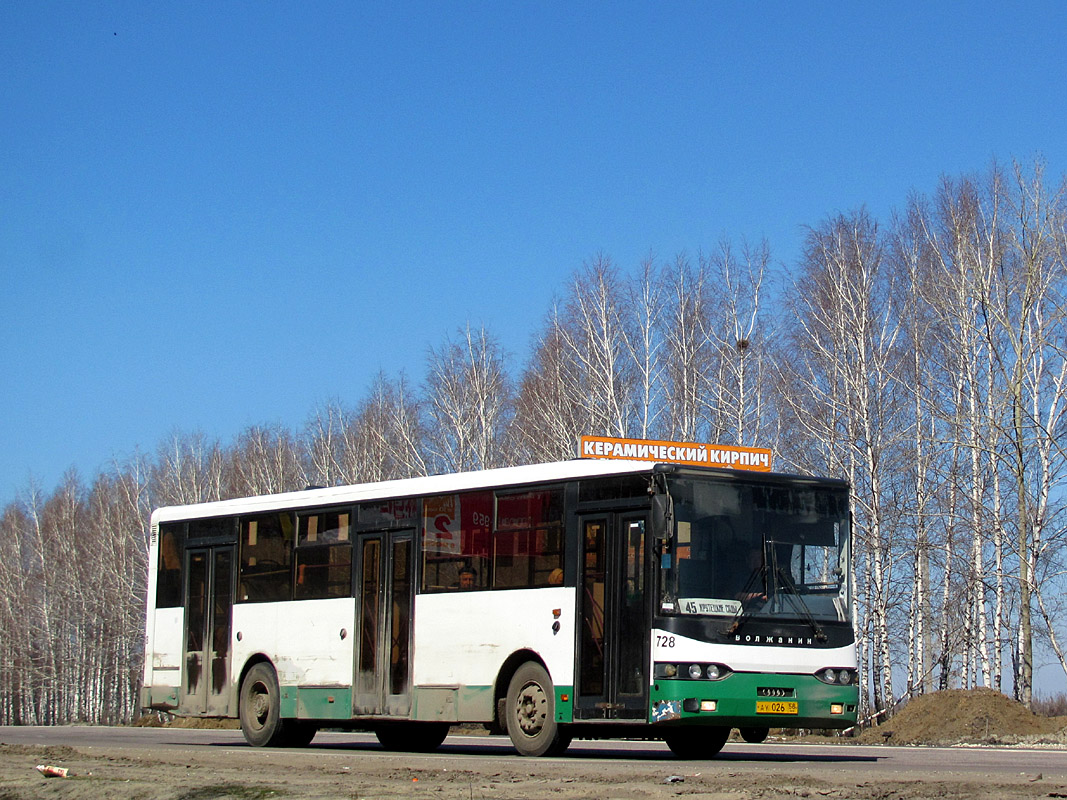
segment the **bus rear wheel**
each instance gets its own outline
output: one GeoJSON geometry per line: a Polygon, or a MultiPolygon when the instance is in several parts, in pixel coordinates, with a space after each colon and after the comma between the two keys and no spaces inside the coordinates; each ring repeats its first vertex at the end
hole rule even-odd
{"type": "Polygon", "coordinates": [[[285,745],[285,733],[280,714],[280,693],[276,673],[269,664],[261,662],[253,666],[246,675],[241,685],[239,704],[239,714],[242,731],[247,742],[255,747],[276,747],[285,745]]]}
{"type": "Polygon", "coordinates": [[[665,733],[664,740],[673,753],[680,758],[688,760],[710,759],[719,753],[729,737],[730,728],[722,727],[713,727],[707,728],[694,726],[681,728],[665,733]]]}
{"type": "Polygon", "coordinates": [[[555,720],[555,690],[547,671],[537,662],[524,662],[511,678],[507,694],[505,723],[509,737],[519,754],[525,756],[540,756],[560,753],[569,745],[571,736],[560,729],[555,720]]]}
{"type": "Polygon", "coordinates": [[[447,723],[401,721],[382,723],[375,727],[375,734],[381,745],[387,750],[409,752],[431,752],[437,749],[446,737],[451,726],[447,723]]]}
{"type": "Polygon", "coordinates": [[[308,746],[318,732],[318,725],[304,720],[288,719],[283,721],[283,730],[282,745],[286,747],[300,748],[308,746]]]}

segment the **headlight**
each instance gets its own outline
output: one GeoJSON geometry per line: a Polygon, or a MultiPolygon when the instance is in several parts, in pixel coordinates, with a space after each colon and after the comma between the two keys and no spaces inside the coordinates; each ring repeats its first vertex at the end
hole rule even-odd
{"type": "Polygon", "coordinates": [[[659,679],[666,679],[680,677],[687,677],[694,680],[706,679],[715,681],[724,679],[731,674],[730,668],[726,665],[714,663],[674,663],[656,662],[654,666],[654,678],[659,679]]]}
{"type": "Polygon", "coordinates": [[[833,685],[839,685],[844,686],[858,683],[858,673],[855,669],[849,668],[823,668],[815,672],[815,677],[822,682],[833,685]]]}

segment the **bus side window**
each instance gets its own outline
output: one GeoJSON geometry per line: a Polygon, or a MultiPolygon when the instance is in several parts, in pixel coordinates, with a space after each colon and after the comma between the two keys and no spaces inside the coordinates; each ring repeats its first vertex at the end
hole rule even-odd
{"type": "Polygon", "coordinates": [[[562,492],[556,489],[498,495],[493,540],[493,587],[499,589],[543,587],[562,583],[563,549],[562,524],[562,492]]]}
{"type": "Polygon", "coordinates": [[[298,519],[298,537],[295,557],[296,565],[294,599],[332,598],[349,596],[351,592],[351,578],[352,548],[350,540],[350,514],[346,512],[324,512],[315,514],[302,515],[298,519]]]}
{"type": "Polygon", "coordinates": [[[470,492],[427,497],[423,500],[422,541],[423,560],[422,571],[422,591],[428,592],[484,589],[488,587],[490,534],[493,497],[491,492],[470,492]]]}
{"type": "Polygon", "coordinates": [[[290,568],[294,529],[292,514],[282,512],[241,519],[241,552],[239,601],[254,602],[285,600],[290,599],[290,568]]]}
{"type": "Polygon", "coordinates": [[[181,568],[185,534],[185,523],[165,523],[160,525],[159,556],[157,584],[156,607],[177,607],[182,605],[182,579],[181,568]]]}

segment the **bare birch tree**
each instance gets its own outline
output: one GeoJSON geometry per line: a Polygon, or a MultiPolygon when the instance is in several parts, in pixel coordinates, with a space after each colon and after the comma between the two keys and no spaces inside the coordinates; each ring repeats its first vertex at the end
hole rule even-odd
{"type": "Polygon", "coordinates": [[[1015,696],[1029,707],[1032,697],[1033,669],[1033,630],[1032,607],[1034,581],[1046,531],[1053,520],[1053,491],[1062,485],[1064,463],[1056,441],[1064,415],[1067,369],[1059,343],[1063,335],[1063,288],[1067,279],[1064,240],[1067,217],[1063,185],[1052,191],[1044,180],[1043,167],[1039,162],[1028,175],[1019,163],[1015,165],[1010,200],[1009,249],[991,277],[991,287],[985,294],[989,299],[982,309],[987,336],[998,345],[994,350],[995,364],[1007,393],[1010,414],[1003,431],[1008,445],[1007,465],[1016,497],[1016,556],[1018,563],[1019,614],[1015,678],[1015,696]]]}
{"type": "Polygon", "coordinates": [[[639,272],[627,285],[624,316],[628,322],[626,338],[626,349],[634,374],[634,418],[628,435],[644,439],[651,438],[657,431],[663,408],[663,379],[664,367],[661,310],[664,289],[651,255],[641,263],[639,272]]]}
{"type": "Polygon", "coordinates": [[[158,446],[152,474],[152,494],[157,505],[175,505],[213,501],[222,499],[224,492],[223,484],[224,460],[221,446],[217,440],[210,440],[202,431],[185,434],[174,431],[158,446]]]}
{"type": "Polygon", "coordinates": [[[815,440],[826,443],[821,452],[830,457],[829,473],[847,477],[852,484],[857,511],[856,532],[861,562],[865,567],[857,584],[864,597],[863,610],[871,622],[870,660],[874,706],[880,710],[892,696],[893,653],[890,644],[890,599],[894,550],[887,512],[891,476],[898,467],[892,459],[901,437],[898,396],[894,383],[899,357],[897,342],[900,329],[889,278],[883,265],[883,243],[877,226],[865,211],[831,219],[808,235],[801,275],[794,288],[794,332],[795,360],[787,366],[794,372],[788,383],[801,391],[788,399],[799,425],[815,440]]]}
{"type": "Polygon", "coordinates": [[[706,417],[709,402],[707,396],[713,361],[708,331],[712,326],[712,292],[707,267],[702,259],[695,269],[686,257],[679,255],[671,266],[664,270],[664,293],[668,298],[662,323],[664,327],[665,382],[665,427],[668,438],[684,441],[710,440],[715,437],[706,417]]]}
{"type": "Polygon", "coordinates": [[[585,402],[587,431],[619,436],[627,435],[633,407],[634,369],[628,352],[626,321],[624,316],[622,279],[616,266],[607,257],[599,256],[573,276],[564,305],[564,313],[559,333],[577,372],[574,376],[585,402]]]}
{"type": "Polygon", "coordinates": [[[564,300],[555,307],[547,319],[532,360],[521,380],[516,405],[515,435],[519,448],[533,460],[553,460],[572,457],[576,450],[578,437],[587,433],[626,436],[635,417],[635,396],[638,392],[632,328],[628,323],[623,278],[611,261],[601,255],[573,275],[564,300]]]}
{"type": "Polygon", "coordinates": [[[505,356],[497,340],[483,328],[474,331],[468,324],[455,339],[448,339],[441,347],[430,349],[425,391],[428,422],[428,443],[438,468],[444,471],[466,471],[502,466],[504,462],[503,442],[513,407],[505,356]]]}
{"type": "MultiPolygon", "coordinates": [[[[910,395],[912,421],[910,428],[911,467],[910,471],[911,499],[906,530],[909,534],[911,581],[908,639],[910,643],[907,674],[908,693],[923,693],[933,688],[933,600],[932,559],[939,487],[938,466],[943,448],[939,447],[940,399],[937,388],[941,385],[935,321],[926,304],[932,261],[924,232],[927,210],[924,204],[914,199],[903,218],[897,221],[893,234],[893,260],[906,282],[902,318],[905,351],[909,353],[910,368],[900,377],[904,392],[910,395]]],[[[902,371],[908,362],[902,362],[902,371]]]]}
{"type": "Polygon", "coordinates": [[[771,429],[767,422],[770,405],[764,395],[770,369],[764,344],[767,315],[762,308],[763,288],[770,261],[770,248],[765,240],[754,246],[743,243],[740,258],[736,257],[729,241],[723,240],[709,261],[711,286],[720,299],[718,313],[710,319],[703,315],[707,328],[705,335],[710,345],[715,365],[714,391],[707,391],[707,397],[715,398],[716,407],[708,410],[708,417],[719,420],[712,428],[719,433],[713,438],[727,444],[770,447],[773,443],[765,434],[771,429]]]}
{"type": "Polygon", "coordinates": [[[344,473],[350,483],[412,477],[429,474],[425,449],[426,434],[420,402],[404,374],[392,381],[381,372],[373,383],[368,397],[362,401],[351,423],[345,426],[345,448],[344,473]]]}
{"type": "Polygon", "coordinates": [[[351,423],[351,416],[339,399],[332,399],[318,405],[305,423],[302,444],[304,449],[308,480],[310,484],[322,486],[333,486],[352,481],[346,481],[346,429],[351,423]]]}
{"type": "Polygon", "coordinates": [[[516,411],[512,426],[512,439],[525,462],[532,463],[562,460],[573,456],[578,438],[588,431],[578,383],[575,377],[578,367],[573,359],[571,350],[561,332],[561,323],[555,314],[548,320],[535,345],[533,355],[521,378],[516,398],[516,411]]]}
{"type": "MultiPolygon", "coordinates": [[[[943,422],[943,443],[951,448],[950,463],[955,466],[944,477],[956,483],[942,498],[954,502],[941,510],[953,528],[945,539],[946,586],[952,585],[952,575],[958,575],[963,596],[967,599],[959,620],[962,629],[953,631],[948,623],[953,616],[947,606],[942,613],[942,684],[947,686],[954,647],[962,644],[960,675],[965,687],[979,674],[978,681],[986,686],[991,682],[986,609],[986,572],[984,559],[985,503],[990,465],[983,403],[985,351],[976,315],[980,300],[975,289],[980,263],[981,224],[975,186],[965,179],[957,186],[945,180],[937,196],[936,210],[920,219],[921,234],[932,264],[929,284],[915,288],[911,295],[935,316],[936,326],[933,331],[939,346],[928,350],[931,359],[941,359],[937,375],[943,387],[941,407],[935,410],[943,422]],[[955,547],[970,541],[969,551],[957,552],[955,547]]],[[[945,595],[945,603],[959,606],[958,595],[945,595]]]]}
{"type": "Polygon", "coordinates": [[[12,502],[7,505],[0,520],[0,721],[4,724],[38,724],[33,701],[34,673],[33,669],[39,634],[31,613],[31,603],[34,596],[33,577],[30,571],[32,560],[27,548],[32,522],[22,503],[12,502]]]}
{"type": "Polygon", "coordinates": [[[292,432],[278,425],[270,426],[254,425],[242,431],[229,453],[228,466],[228,496],[245,496],[277,493],[304,489],[308,483],[306,472],[301,461],[299,444],[292,432]]]}
{"type": "Polygon", "coordinates": [[[100,566],[94,577],[94,614],[101,620],[101,640],[97,648],[93,676],[95,699],[87,709],[85,720],[113,724],[129,720],[139,714],[148,541],[148,524],[150,505],[147,501],[147,474],[141,459],[135,458],[96,478],[86,499],[86,523],[99,554],[97,562],[100,566]]]}

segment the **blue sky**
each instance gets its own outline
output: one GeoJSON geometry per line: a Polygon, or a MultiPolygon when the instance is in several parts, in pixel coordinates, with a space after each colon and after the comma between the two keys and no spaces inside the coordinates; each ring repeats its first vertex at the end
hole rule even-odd
{"type": "Polygon", "coordinates": [[[569,274],[599,252],[629,270],[650,252],[661,258],[712,249],[720,238],[768,238],[776,262],[795,260],[806,225],[864,203],[883,220],[914,191],[932,192],[941,174],[983,171],[996,159],[1044,157],[1053,176],[1067,171],[1067,11],[1063,4],[535,3],[6,3],[0,5],[0,504],[34,480],[50,491],[72,465],[86,478],[138,448],[150,450],[172,430],[202,430],[225,441],[252,423],[300,426],[318,402],[335,397],[357,402],[379,370],[421,379],[427,349],[468,322],[493,330],[521,367],[536,329],[569,274]]]}

